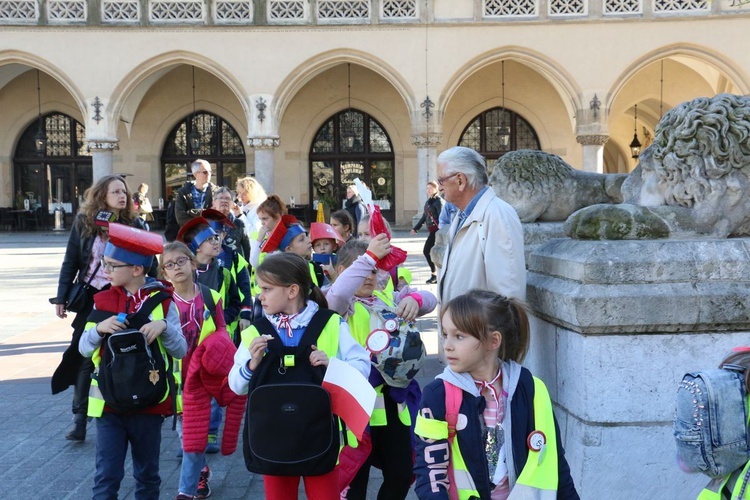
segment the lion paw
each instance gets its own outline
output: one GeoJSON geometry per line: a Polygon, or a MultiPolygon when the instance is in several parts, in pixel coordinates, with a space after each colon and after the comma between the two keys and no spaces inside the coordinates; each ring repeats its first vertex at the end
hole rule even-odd
{"type": "Polygon", "coordinates": [[[641,240],[667,238],[671,234],[668,225],[659,217],[646,207],[627,204],[612,205],[604,204],[599,204],[583,208],[572,214],[565,223],[564,228],[567,235],[573,239],[594,240],[641,240]]]}

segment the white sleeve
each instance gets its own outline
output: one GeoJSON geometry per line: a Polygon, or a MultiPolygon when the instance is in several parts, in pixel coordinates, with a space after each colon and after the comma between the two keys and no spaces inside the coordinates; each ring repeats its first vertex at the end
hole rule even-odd
{"type": "Polygon", "coordinates": [[[339,349],[337,358],[347,362],[361,373],[367,379],[370,373],[370,357],[367,350],[352,337],[348,324],[342,318],[339,329],[339,349]]]}
{"type": "Polygon", "coordinates": [[[228,376],[228,382],[232,391],[239,395],[247,395],[249,383],[252,375],[247,366],[251,358],[250,350],[248,348],[241,344],[237,350],[234,357],[234,364],[228,376]]]}

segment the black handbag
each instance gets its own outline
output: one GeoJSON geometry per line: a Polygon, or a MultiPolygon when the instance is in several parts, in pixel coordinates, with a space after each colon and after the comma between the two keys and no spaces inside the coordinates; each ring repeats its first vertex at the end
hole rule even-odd
{"type": "Polygon", "coordinates": [[[84,310],[87,306],[89,299],[89,291],[91,287],[91,282],[102,264],[99,262],[93,272],[87,283],[76,280],[68,290],[65,300],[66,302],[65,309],[71,312],[78,313],[84,310]]]}

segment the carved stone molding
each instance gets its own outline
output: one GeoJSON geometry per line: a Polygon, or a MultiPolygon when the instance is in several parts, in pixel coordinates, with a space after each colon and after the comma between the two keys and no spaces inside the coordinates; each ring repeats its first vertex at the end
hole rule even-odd
{"type": "Polygon", "coordinates": [[[609,135],[601,134],[595,134],[593,135],[579,135],[575,138],[577,142],[582,145],[595,145],[600,146],[605,144],[609,139],[609,135]]]}
{"type": "Polygon", "coordinates": [[[280,139],[277,137],[254,137],[252,138],[248,138],[248,145],[254,149],[271,149],[279,147],[280,143],[280,139]]]}
{"type": "Polygon", "coordinates": [[[441,144],[442,140],[442,134],[421,134],[417,135],[412,135],[412,144],[420,148],[436,147],[441,144]]]}
{"type": "Polygon", "coordinates": [[[101,152],[114,151],[119,149],[119,141],[112,141],[96,140],[86,142],[88,151],[93,152],[101,152]]]}

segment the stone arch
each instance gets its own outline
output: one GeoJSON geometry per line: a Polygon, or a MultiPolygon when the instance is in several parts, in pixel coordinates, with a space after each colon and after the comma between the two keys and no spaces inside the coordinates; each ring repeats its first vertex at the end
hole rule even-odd
{"type": "Polygon", "coordinates": [[[45,59],[30,53],[14,50],[9,50],[5,51],[0,51],[0,89],[12,80],[27,70],[24,66],[33,69],[38,69],[44,72],[56,80],[73,98],[84,121],[87,115],[87,106],[84,98],[79,88],[65,72],[45,59]],[[3,67],[12,65],[20,65],[11,69],[3,67]]]}
{"type": "Polygon", "coordinates": [[[503,60],[512,60],[528,66],[544,77],[556,89],[567,112],[571,125],[571,130],[575,129],[575,118],[578,109],[581,109],[581,89],[570,73],[565,70],[562,65],[542,54],[526,48],[514,46],[509,46],[492,50],[481,54],[469,61],[456,71],[446,84],[437,103],[436,111],[439,116],[443,116],[453,96],[465,81],[476,72],[490,65],[496,64],[503,60]]]}
{"type": "Polygon", "coordinates": [[[208,72],[225,84],[236,97],[242,107],[246,120],[250,120],[250,109],[246,96],[246,91],[240,82],[225,68],[206,56],[186,51],[172,51],[146,60],[127,74],[114,90],[108,107],[111,111],[108,115],[110,130],[116,130],[118,121],[121,117],[131,124],[142,99],[155,82],[174,67],[181,65],[190,65],[208,72]]]}
{"type": "Polygon", "coordinates": [[[681,43],[663,47],[650,52],[637,59],[624,69],[617,79],[613,83],[608,93],[604,104],[606,109],[610,110],[613,103],[621,91],[636,74],[647,66],[662,59],[677,56],[683,56],[695,59],[719,71],[730,81],[739,88],[741,94],[750,94],[750,80],[746,74],[733,63],[724,54],[705,47],[685,43],[681,43]]]}
{"type": "Polygon", "coordinates": [[[381,76],[390,83],[402,98],[410,116],[413,116],[415,108],[415,98],[413,90],[405,78],[394,68],[383,60],[367,53],[349,49],[344,50],[334,50],[322,53],[304,62],[290,72],[288,77],[283,80],[278,87],[275,94],[275,105],[273,111],[275,123],[279,124],[287,107],[299,90],[318,75],[335,66],[346,63],[354,63],[372,71],[381,76]]]}

